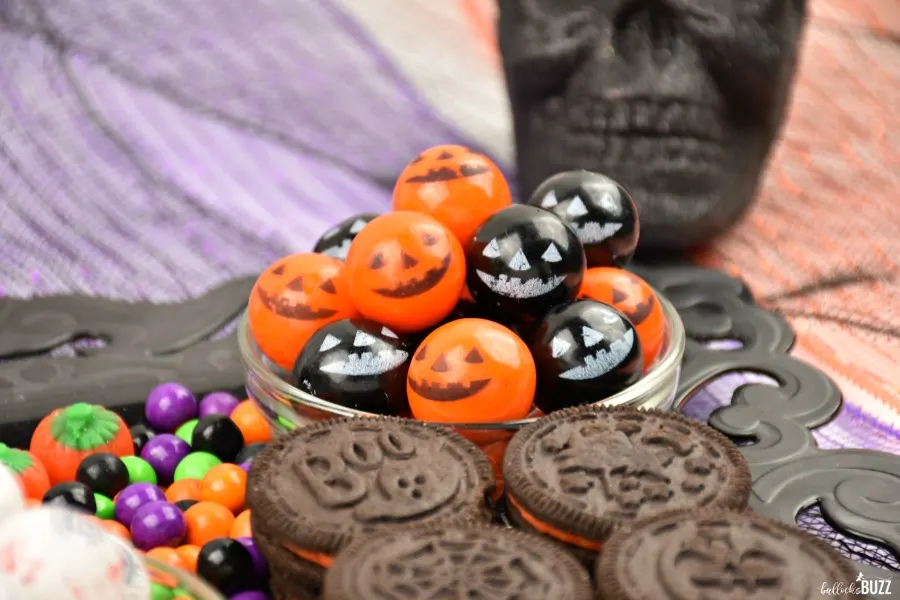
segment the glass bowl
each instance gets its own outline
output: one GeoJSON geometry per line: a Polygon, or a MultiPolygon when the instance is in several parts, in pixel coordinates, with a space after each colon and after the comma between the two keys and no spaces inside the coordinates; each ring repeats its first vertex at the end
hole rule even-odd
{"type": "Polygon", "coordinates": [[[141,556],[150,577],[151,581],[155,581],[171,588],[178,588],[188,593],[196,600],[225,600],[224,596],[219,593],[214,587],[191,574],[162,563],[145,556],[141,556]]]}

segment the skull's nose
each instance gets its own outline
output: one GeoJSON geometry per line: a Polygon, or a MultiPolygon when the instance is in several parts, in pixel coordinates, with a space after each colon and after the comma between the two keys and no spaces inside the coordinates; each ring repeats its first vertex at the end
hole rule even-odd
{"type": "Polygon", "coordinates": [[[408,269],[413,267],[417,265],[419,261],[410,255],[405,252],[402,252],[402,263],[404,268],[408,269]]]}

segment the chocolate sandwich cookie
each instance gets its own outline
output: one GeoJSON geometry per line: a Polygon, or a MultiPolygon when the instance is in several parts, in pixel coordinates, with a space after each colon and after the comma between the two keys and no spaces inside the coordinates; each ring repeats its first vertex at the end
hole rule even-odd
{"type": "Polygon", "coordinates": [[[546,535],[568,545],[589,565],[610,535],[620,527],[672,510],[709,508],[742,509],[747,506],[751,482],[748,466],[735,445],[722,434],[674,412],[618,407],[585,406],[556,412],[524,428],[515,435],[508,446],[503,465],[508,515],[517,526],[546,535]]]}
{"type": "Polygon", "coordinates": [[[469,527],[443,529],[406,529],[360,539],[338,555],[325,577],[323,600],[356,600],[382,598],[402,598],[406,600],[431,600],[436,598],[510,600],[593,600],[593,590],[588,573],[576,558],[551,541],[519,531],[490,527],[469,527]]]}
{"type": "Polygon", "coordinates": [[[260,549],[269,561],[273,576],[280,584],[289,581],[315,589],[325,569],[330,566],[335,554],[360,534],[420,525],[456,525],[474,522],[488,523],[491,516],[484,501],[496,485],[489,461],[476,446],[452,430],[405,419],[381,417],[377,418],[345,418],[318,422],[276,439],[257,455],[248,478],[247,503],[252,512],[252,527],[260,549]]]}
{"type": "Polygon", "coordinates": [[[853,565],[822,540],[793,526],[752,513],[716,510],[700,512],[680,511],[657,516],[614,534],[605,546],[596,568],[598,600],[698,600],[797,600],[827,597],[836,600],[860,597],[851,593],[851,584],[856,580],[857,572],[853,565]],[[830,594],[822,593],[826,586],[830,594]]]}

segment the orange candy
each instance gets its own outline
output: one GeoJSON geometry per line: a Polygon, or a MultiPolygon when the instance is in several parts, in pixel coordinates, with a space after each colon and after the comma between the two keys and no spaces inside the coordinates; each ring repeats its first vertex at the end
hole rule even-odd
{"type": "Polygon", "coordinates": [[[200,500],[204,502],[215,502],[229,509],[234,515],[244,509],[247,474],[241,467],[233,464],[221,464],[213,467],[209,470],[200,482],[200,500]]]}
{"type": "Polygon", "coordinates": [[[201,547],[210,540],[228,536],[236,518],[229,509],[215,502],[201,501],[189,508],[184,514],[187,524],[186,540],[189,544],[201,547]]]}
{"type": "Polygon", "coordinates": [[[512,331],[494,322],[481,319],[460,319],[441,326],[428,335],[416,351],[408,373],[407,388],[410,407],[414,416],[422,420],[451,423],[470,422],[494,422],[524,418],[532,408],[536,384],[536,370],[534,361],[526,344],[512,331]]]}
{"type": "Polygon", "coordinates": [[[230,532],[230,537],[234,539],[245,537],[252,537],[251,524],[250,522],[251,514],[250,508],[240,513],[235,520],[230,532]]]}
{"type": "Polygon", "coordinates": [[[353,315],[353,309],[348,297],[343,264],[337,259],[314,253],[301,253],[285,257],[269,266],[258,278],[251,293],[247,309],[250,329],[259,348],[265,355],[283,369],[290,371],[296,359],[309,337],[323,325],[353,315]]]}
{"type": "Polygon", "coordinates": [[[465,258],[461,245],[449,230],[433,218],[423,214],[402,211],[379,216],[362,229],[350,245],[345,267],[351,298],[359,313],[398,332],[416,332],[437,324],[453,311],[465,284],[465,258]]]}
{"type": "Polygon", "coordinates": [[[428,214],[446,226],[464,247],[470,241],[476,230],[489,216],[511,204],[511,194],[506,180],[496,165],[485,156],[458,145],[440,145],[424,151],[407,166],[398,178],[393,194],[393,209],[397,211],[413,211],[428,214]]]}
{"type": "Polygon", "coordinates": [[[197,561],[200,551],[200,547],[196,545],[188,544],[177,547],[175,550],[184,564],[186,570],[192,573],[196,573],[197,561]]]}
{"type": "Polygon", "coordinates": [[[49,476],[46,469],[38,457],[28,451],[12,448],[0,442],[0,465],[5,465],[16,477],[25,497],[29,499],[41,500],[51,486],[49,476]]]}
{"type": "Polygon", "coordinates": [[[245,445],[249,445],[253,443],[268,443],[272,438],[272,433],[267,421],[259,409],[254,402],[248,399],[241,402],[232,412],[229,417],[239,428],[243,436],[245,445]]]}
{"type": "Polygon", "coordinates": [[[174,548],[164,547],[157,547],[146,552],[146,556],[163,564],[180,570],[187,571],[188,567],[179,553],[174,548]]]}
{"type": "Polygon", "coordinates": [[[199,501],[201,489],[200,481],[193,479],[182,479],[172,483],[166,490],[165,494],[167,501],[173,504],[185,500],[190,500],[199,501]]]}
{"type": "Polygon", "coordinates": [[[625,314],[635,327],[644,353],[644,372],[652,367],[666,339],[666,319],[661,306],[653,290],[643,279],[625,270],[609,267],[599,267],[586,270],[579,296],[611,305],[625,314]]]}
{"type": "Polygon", "coordinates": [[[99,523],[104,530],[126,541],[131,542],[131,535],[129,530],[119,522],[111,520],[99,520],[99,523]]]}

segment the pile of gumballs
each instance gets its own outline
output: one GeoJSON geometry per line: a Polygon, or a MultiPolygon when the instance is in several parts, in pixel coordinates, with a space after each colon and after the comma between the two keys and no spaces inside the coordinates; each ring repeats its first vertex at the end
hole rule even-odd
{"type": "MultiPolygon", "coordinates": [[[[0,464],[7,475],[6,487],[0,480],[0,513],[9,517],[0,529],[0,588],[4,572],[24,590],[16,597],[25,600],[49,597],[36,595],[25,585],[33,579],[22,562],[13,559],[44,548],[51,556],[64,560],[55,551],[57,534],[40,537],[41,527],[50,528],[59,511],[78,516],[80,536],[112,540],[136,556],[142,553],[162,564],[200,577],[229,598],[244,600],[266,599],[268,569],[251,536],[250,513],[244,506],[247,471],[255,456],[270,439],[271,430],[254,403],[223,392],[209,393],[198,402],[190,390],[177,383],[164,383],[150,391],[145,404],[146,422],[129,428],[119,415],[100,406],[78,403],[48,414],[36,427],[28,450],[0,446],[0,464]],[[37,507],[17,515],[16,506],[37,507]],[[19,544],[12,551],[7,543],[19,544]]],[[[99,595],[90,589],[92,599],[103,597],[142,600],[184,600],[195,597],[164,573],[144,573],[146,593],[99,595]]],[[[77,570],[47,577],[61,590],[76,589],[52,597],[59,600],[81,600],[77,570]]],[[[65,544],[58,546],[74,556],[89,556],[89,548],[78,553],[65,544]]]]}
{"type": "Polygon", "coordinates": [[[608,177],[583,170],[557,174],[540,185],[526,204],[512,205],[508,184],[490,159],[461,146],[433,147],[416,157],[401,174],[394,190],[393,211],[382,215],[366,214],[350,217],[325,233],[310,252],[291,255],[274,262],[258,278],[248,303],[249,331],[273,371],[304,392],[333,403],[367,413],[396,415],[443,423],[486,423],[519,419],[608,398],[637,382],[654,364],[666,342],[667,321],[662,307],[650,285],[624,268],[635,252],[640,229],[636,206],[627,191],[608,177]]]}

